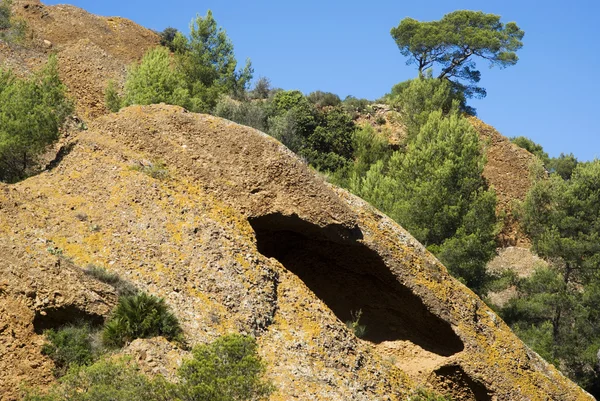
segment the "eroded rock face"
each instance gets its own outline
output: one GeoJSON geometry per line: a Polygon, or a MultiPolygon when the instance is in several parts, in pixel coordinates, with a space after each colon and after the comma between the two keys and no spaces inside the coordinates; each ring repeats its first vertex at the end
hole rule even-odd
{"type": "Polygon", "coordinates": [[[517,146],[491,126],[474,117],[470,117],[469,120],[485,144],[487,161],[483,171],[483,176],[495,190],[497,195],[497,210],[500,215],[504,215],[504,225],[497,239],[502,247],[518,246],[527,248],[531,245],[530,240],[520,227],[517,220],[512,213],[512,202],[517,201],[523,201],[532,184],[530,176],[531,165],[535,162],[536,157],[524,149],[517,146]]]}
{"type": "MultiPolygon", "coordinates": [[[[261,355],[268,364],[268,373],[279,390],[271,400],[307,399],[324,400],[403,400],[419,384],[429,385],[460,400],[586,400],[591,398],[524,346],[501,320],[470,291],[448,275],[446,269],[402,228],[360,199],[326,183],[279,143],[255,130],[213,117],[189,113],[178,107],[160,105],[128,108],[97,120],[76,137],[71,150],[53,169],[16,185],[0,185],[0,256],[12,262],[0,265],[0,278],[16,276],[0,287],[0,308],[11,313],[1,314],[0,341],[18,341],[0,357],[0,391],[3,400],[16,399],[15,389],[25,376],[40,384],[51,382],[51,362],[39,354],[43,338],[36,327],[63,322],[72,310],[94,320],[106,317],[115,301],[114,291],[82,274],[81,268],[92,262],[122,275],[143,290],[164,297],[179,318],[191,345],[210,341],[225,333],[239,332],[257,335],[261,355]],[[368,331],[360,340],[344,324],[359,309],[368,331]],[[156,180],[136,167],[162,162],[168,170],[168,179],[156,180]],[[42,311],[56,319],[40,318],[42,311]]],[[[143,340],[124,349],[149,372],[169,374],[186,355],[160,340],[143,340]]]]}

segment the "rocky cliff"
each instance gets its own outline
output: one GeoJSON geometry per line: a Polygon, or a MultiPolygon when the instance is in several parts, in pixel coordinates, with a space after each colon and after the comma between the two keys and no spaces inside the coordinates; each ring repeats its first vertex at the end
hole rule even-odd
{"type": "MultiPolygon", "coordinates": [[[[449,276],[445,268],[403,229],[360,199],[329,185],[277,142],[260,132],[213,117],[188,113],[177,107],[159,105],[129,108],[96,120],[67,145],[52,169],[18,184],[0,186],[0,308],[0,391],[3,400],[15,399],[17,386],[26,379],[38,385],[52,382],[52,363],[40,353],[43,329],[82,319],[98,323],[107,316],[116,299],[113,289],[84,275],[81,268],[91,263],[113,270],[145,291],[164,297],[180,319],[191,344],[203,343],[230,331],[257,335],[261,354],[268,364],[268,373],[279,390],[271,400],[307,399],[328,400],[403,400],[416,385],[429,385],[460,400],[584,400],[590,397],[526,347],[492,311],[468,289],[449,276]],[[356,338],[343,322],[360,309],[368,332],[363,339],[356,338]],[[143,166],[160,163],[167,171],[164,180],[145,175],[143,166]]],[[[174,368],[183,355],[158,340],[139,340],[126,350],[145,364],[144,354],[174,368]]]]}
{"type": "MultiPolygon", "coordinates": [[[[213,117],[188,113],[180,108],[161,105],[129,108],[104,116],[103,92],[108,79],[122,80],[126,66],[158,42],[157,35],[125,19],[95,16],[71,6],[46,6],[35,0],[14,1],[14,12],[28,21],[28,47],[0,45],[0,62],[25,76],[40,65],[52,51],[58,53],[62,76],[77,102],[77,112],[89,122],[89,130],[70,134],[46,172],[15,185],[0,184],[0,400],[16,400],[21,382],[44,386],[53,382],[52,362],[41,353],[45,329],[83,320],[95,325],[104,321],[117,301],[116,290],[82,273],[87,264],[102,265],[150,293],[164,297],[182,323],[189,344],[208,342],[225,333],[240,332],[256,336],[270,377],[279,389],[270,400],[308,399],[323,400],[405,400],[412,389],[423,384],[461,400],[586,400],[591,398],[526,347],[493,312],[469,290],[448,275],[446,269],[401,227],[360,199],[330,185],[276,141],[260,132],[213,117]],[[359,309],[368,331],[360,340],[343,324],[359,309]],[[161,180],[144,173],[158,167],[163,170],[161,180]]],[[[187,353],[162,339],[136,340],[121,352],[132,355],[146,372],[170,375],[187,353]]]]}

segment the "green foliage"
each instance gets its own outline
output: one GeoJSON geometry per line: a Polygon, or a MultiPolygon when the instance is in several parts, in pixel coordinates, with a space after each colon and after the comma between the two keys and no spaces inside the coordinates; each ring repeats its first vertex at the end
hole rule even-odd
{"type": "Polygon", "coordinates": [[[159,160],[155,160],[141,164],[137,164],[131,167],[132,170],[139,171],[155,179],[160,180],[165,180],[169,178],[169,172],[164,162],[159,160]]]}
{"type": "Polygon", "coordinates": [[[92,338],[93,334],[89,325],[79,325],[67,326],[57,330],[51,329],[44,332],[47,341],[42,348],[42,353],[50,357],[53,361],[55,365],[55,375],[59,377],[64,375],[69,367],[73,365],[88,365],[92,363],[97,355],[92,344],[92,338]]]}
{"type": "Polygon", "coordinates": [[[289,110],[283,114],[269,117],[268,122],[268,134],[281,142],[291,150],[296,153],[298,153],[305,147],[305,137],[302,135],[303,133],[298,120],[302,120],[302,117],[298,117],[298,111],[294,110],[289,110]]]}
{"type": "Polygon", "coordinates": [[[310,93],[307,97],[308,101],[315,105],[315,106],[320,108],[327,107],[333,107],[341,105],[341,100],[338,95],[330,92],[317,91],[310,93]]]}
{"type": "Polygon", "coordinates": [[[26,29],[26,23],[22,20],[14,20],[11,9],[13,2],[12,0],[0,0],[0,40],[3,40],[9,43],[20,42],[24,38],[26,29]]]}
{"type": "Polygon", "coordinates": [[[0,181],[14,182],[26,177],[29,170],[34,164],[37,156],[59,138],[59,131],[67,117],[73,110],[72,104],[66,96],[64,86],[59,79],[56,56],[51,56],[45,67],[29,79],[19,79],[10,71],[0,70],[0,181]]]}
{"type": "Polygon", "coordinates": [[[372,103],[366,99],[360,99],[353,96],[348,96],[343,100],[342,104],[345,110],[354,118],[358,117],[359,114],[367,112],[369,107],[372,103]]]}
{"type": "Polygon", "coordinates": [[[468,98],[475,95],[485,96],[485,90],[474,85],[480,81],[480,73],[475,67],[474,57],[478,57],[487,60],[491,66],[498,66],[502,68],[516,64],[518,60],[516,53],[522,46],[523,31],[513,22],[501,23],[500,16],[476,11],[461,10],[446,14],[440,21],[420,22],[411,18],[404,18],[398,26],[391,29],[391,34],[403,55],[409,57],[407,64],[415,63],[418,67],[419,75],[423,75],[428,68],[440,67],[438,79],[449,79],[463,86],[462,90],[468,98]]]}
{"type": "Polygon", "coordinates": [[[127,359],[103,359],[90,366],[82,366],[72,365],[67,374],[46,393],[33,389],[28,389],[23,396],[24,401],[162,401],[256,401],[266,399],[274,391],[274,387],[265,377],[265,365],[258,354],[256,340],[250,337],[239,335],[229,335],[217,339],[214,343],[198,346],[192,352],[193,358],[183,362],[178,372],[178,381],[173,384],[169,383],[161,376],[150,378],[140,373],[136,366],[127,359]]]}
{"type": "Polygon", "coordinates": [[[210,344],[198,346],[193,351],[193,359],[184,362],[179,371],[180,384],[177,394],[182,401],[219,401],[258,400],[265,399],[272,393],[274,389],[271,383],[264,379],[265,367],[257,352],[256,339],[249,337],[235,334],[222,337],[210,344]]]}
{"type": "Polygon", "coordinates": [[[0,31],[5,31],[11,27],[11,20],[12,14],[11,10],[12,0],[2,0],[0,3],[0,31]]]}
{"type": "Polygon", "coordinates": [[[598,392],[600,378],[596,369],[597,361],[596,354],[600,346],[600,318],[597,306],[600,301],[600,277],[598,273],[600,262],[600,160],[587,163],[580,163],[575,167],[569,180],[564,180],[559,174],[552,174],[549,179],[538,181],[530,190],[520,210],[521,224],[532,240],[534,251],[551,262],[551,268],[537,270],[533,276],[518,283],[519,296],[501,310],[502,316],[528,344],[586,389],[598,392]]]}
{"type": "Polygon", "coordinates": [[[138,290],[132,283],[123,279],[116,273],[112,273],[108,271],[104,268],[99,266],[93,265],[89,265],[84,269],[84,273],[100,281],[110,285],[115,288],[119,296],[131,296],[137,294],[138,290]]]}
{"type": "Polygon", "coordinates": [[[559,157],[550,159],[547,165],[550,171],[559,175],[565,180],[569,180],[578,164],[578,160],[576,158],[573,154],[566,154],[561,153],[559,157]]]}
{"type": "Polygon", "coordinates": [[[348,165],[353,153],[353,134],[355,126],[350,115],[342,107],[329,107],[319,111],[300,91],[280,91],[275,93],[269,103],[268,133],[278,139],[293,151],[301,155],[316,168],[325,171],[335,171],[343,168],[348,165]]]}
{"type": "MultiPolygon", "coordinates": [[[[198,16],[192,21],[190,37],[186,37],[172,28],[168,28],[161,33],[161,41],[174,53],[173,58],[168,48],[160,47],[149,51],[144,57],[141,63],[130,68],[125,85],[125,93],[122,105],[164,103],[178,105],[195,112],[212,112],[220,96],[226,94],[239,97],[243,96],[252,77],[253,72],[249,60],[241,71],[236,70],[237,63],[233,51],[233,45],[223,29],[218,27],[210,9],[205,17],[198,16]]],[[[117,105],[116,100],[109,104],[117,105]]]]}
{"type": "Polygon", "coordinates": [[[488,190],[481,175],[485,161],[477,135],[467,120],[454,113],[445,118],[440,110],[432,113],[415,138],[409,142],[405,152],[395,151],[387,162],[380,160],[373,164],[364,176],[351,179],[350,187],[356,193],[389,215],[446,262],[449,269],[475,290],[480,290],[485,284],[485,264],[494,254],[494,238],[497,231],[495,212],[495,193],[488,190]]]}
{"type": "Polygon", "coordinates": [[[449,81],[435,79],[429,75],[400,83],[393,88],[388,101],[391,105],[400,111],[402,116],[402,121],[406,127],[409,138],[417,135],[420,129],[427,121],[431,112],[441,110],[445,115],[458,108],[466,109],[464,95],[455,92],[452,85],[449,81]]]}
{"type": "Polygon", "coordinates": [[[135,295],[120,297],[118,304],[109,320],[105,325],[103,336],[103,341],[107,346],[116,347],[122,346],[138,338],[148,338],[158,336],[163,336],[169,340],[182,341],[182,330],[174,314],[169,309],[163,299],[144,293],[139,293],[135,295]]]}
{"type": "Polygon", "coordinates": [[[355,129],[355,125],[350,116],[342,108],[336,107],[324,113],[322,116],[321,122],[307,138],[306,142],[308,146],[301,154],[305,156],[313,166],[324,171],[335,171],[345,166],[349,161],[353,153],[353,133],[355,129]]]}
{"type": "Polygon", "coordinates": [[[140,373],[138,369],[126,359],[122,358],[117,360],[109,359],[102,360],[90,366],[73,366],[65,377],[59,380],[59,384],[54,386],[46,393],[30,389],[24,393],[23,401],[108,401],[114,400],[123,401],[164,401],[173,400],[171,386],[160,376],[155,379],[151,379],[140,373]]]}
{"type": "Polygon", "coordinates": [[[215,115],[238,123],[244,125],[252,127],[261,131],[266,132],[268,128],[267,120],[268,118],[268,106],[266,102],[260,101],[247,101],[241,102],[233,99],[227,96],[222,96],[216,106],[215,111],[215,115]]]}
{"type": "Polygon", "coordinates": [[[265,77],[260,77],[256,82],[253,88],[250,92],[250,97],[254,99],[265,99],[269,98],[270,94],[271,94],[272,90],[271,84],[269,79],[265,77]]]}
{"type": "Polygon", "coordinates": [[[300,91],[292,90],[294,91],[279,91],[272,98],[270,103],[269,134],[278,139],[292,150],[297,153],[306,146],[306,140],[310,134],[314,131],[317,126],[317,111],[313,106],[300,91]]]}
{"type": "Polygon", "coordinates": [[[548,154],[544,152],[543,147],[539,144],[535,143],[535,142],[528,138],[523,136],[516,137],[510,138],[512,143],[528,151],[536,156],[546,165],[547,165],[550,160],[548,154]]]}
{"type": "MultiPolygon", "coordinates": [[[[158,47],[149,51],[143,58],[140,64],[130,67],[126,80],[122,105],[127,106],[134,104],[143,105],[160,103],[162,102],[189,108],[192,103],[188,89],[185,86],[185,76],[176,69],[172,62],[169,51],[166,48],[158,47]]],[[[113,108],[117,105],[113,103],[113,108]]]]}
{"type": "Polygon", "coordinates": [[[366,325],[361,325],[360,320],[362,316],[362,310],[356,311],[351,311],[351,320],[346,321],[346,326],[353,332],[355,336],[359,338],[363,338],[367,331],[366,325]]]}
{"type": "Polygon", "coordinates": [[[175,40],[177,64],[184,77],[187,88],[193,100],[192,111],[198,111],[209,112],[214,108],[221,94],[229,94],[240,97],[245,91],[252,77],[253,71],[250,61],[246,61],[244,68],[238,71],[232,43],[223,29],[218,27],[210,9],[204,17],[197,15],[190,25],[190,34],[189,39],[180,34],[175,40]]]}
{"type": "Polygon", "coordinates": [[[175,45],[174,44],[175,38],[177,37],[178,31],[176,28],[170,27],[168,27],[159,33],[160,39],[160,45],[165,47],[172,51],[176,51],[177,50],[175,45]]]}
{"type": "Polygon", "coordinates": [[[121,109],[122,100],[118,93],[117,85],[114,80],[110,80],[105,91],[105,103],[107,108],[112,112],[117,112],[121,109]]]}

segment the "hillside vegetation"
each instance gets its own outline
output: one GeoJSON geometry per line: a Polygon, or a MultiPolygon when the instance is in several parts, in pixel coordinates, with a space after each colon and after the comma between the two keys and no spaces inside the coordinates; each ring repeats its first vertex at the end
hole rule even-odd
{"type": "MultiPolygon", "coordinates": [[[[103,299],[92,307],[55,297],[53,306],[27,305],[31,321],[21,334],[44,362],[43,379],[20,394],[28,401],[88,400],[113,397],[124,400],[259,400],[301,396],[319,399],[360,399],[345,382],[356,381],[369,399],[454,400],[580,399],[587,398],[519,342],[492,309],[538,354],[593,395],[599,395],[600,300],[600,161],[580,162],[571,154],[551,159],[539,145],[522,136],[509,141],[486,133],[468,102],[473,96],[485,96],[476,59],[503,67],[516,65],[524,33],[515,23],[501,23],[498,15],[459,10],[431,23],[405,19],[390,31],[402,54],[417,66],[417,77],[395,85],[376,102],[319,91],[308,94],[273,87],[265,76],[256,80],[249,60],[239,69],[233,45],[210,11],[193,19],[189,36],[169,27],[159,34],[140,34],[147,50],[137,58],[113,47],[82,40],[73,45],[102,55],[112,67],[105,79],[74,81],[68,45],[46,58],[47,64],[32,71],[0,68],[0,182],[0,212],[6,214],[0,229],[0,248],[22,263],[53,264],[79,280],[96,280],[94,295],[77,286],[84,299],[103,299]],[[175,371],[147,376],[136,362],[120,358],[130,344],[160,336],[172,342],[164,347],[192,353],[175,371]],[[499,247],[518,238],[548,263],[525,277],[486,268],[499,247]],[[489,171],[498,164],[500,147],[528,165],[519,172],[526,183],[513,193],[489,171]],[[487,305],[447,277],[446,270],[480,297],[511,288],[516,295],[501,305],[487,305]],[[45,235],[37,252],[9,243],[45,235]],[[101,267],[80,267],[99,262],[134,280],[136,286],[101,267]],[[78,211],[70,228],[58,213],[63,210],[78,211]],[[37,220],[16,209],[23,198],[37,220]],[[383,214],[346,192],[323,182],[323,178],[368,202],[383,214]],[[34,385],[52,382],[50,370],[60,381],[46,389],[34,385]],[[391,125],[402,127],[402,137],[392,139],[391,125]],[[54,145],[59,149],[54,161],[44,164],[54,145]],[[219,118],[263,131],[267,137],[219,118]],[[91,206],[103,199],[106,214],[91,206]],[[414,355],[408,358],[402,347],[415,347],[414,355]],[[309,377],[322,376],[313,389],[309,377]],[[272,137],[296,154],[293,158],[272,137]],[[413,363],[425,372],[406,369],[413,363]],[[463,36],[452,33],[469,26],[463,36]],[[80,98],[91,87],[98,89],[80,98]]],[[[3,0],[0,4],[0,38],[14,61],[41,46],[22,32],[52,32],[34,16],[30,28],[16,16],[39,11],[3,0]]],[[[0,293],[29,294],[12,281],[0,293]]],[[[139,29],[121,21],[133,33],[139,29]]]]}

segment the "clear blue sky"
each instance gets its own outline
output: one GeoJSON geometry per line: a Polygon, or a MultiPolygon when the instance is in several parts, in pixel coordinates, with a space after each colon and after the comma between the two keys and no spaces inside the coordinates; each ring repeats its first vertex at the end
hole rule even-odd
{"type": "MultiPolygon", "coordinates": [[[[399,1],[383,0],[376,2],[347,0],[257,1],[239,0],[203,2],[184,0],[158,1],[126,0],[72,0],[70,4],[76,5],[96,14],[129,18],[142,25],[157,30],[172,26],[187,33],[190,20],[198,13],[203,15],[210,7],[216,20],[226,31],[234,44],[236,55],[241,65],[248,56],[252,61],[256,76],[267,76],[274,86],[286,89],[298,89],[306,93],[319,90],[372,99],[381,98],[395,83],[417,76],[415,67],[406,65],[388,31],[407,16],[420,20],[437,20],[447,13],[459,9],[480,10],[501,15],[503,22],[515,21],[525,31],[524,46],[518,53],[520,60],[517,65],[503,70],[478,62],[482,75],[481,85],[489,91],[486,99],[470,101],[477,108],[479,117],[507,136],[525,135],[542,144],[551,156],[571,152],[582,161],[600,157],[600,131],[598,127],[600,84],[597,74],[600,70],[600,3],[596,0],[546,1],[520,0],[457,0],[399,1]]],[[[47,4],[57,4],[65,1],[42,1],[47,4]]]]}

